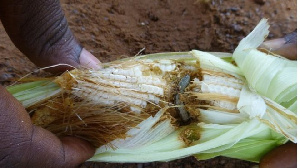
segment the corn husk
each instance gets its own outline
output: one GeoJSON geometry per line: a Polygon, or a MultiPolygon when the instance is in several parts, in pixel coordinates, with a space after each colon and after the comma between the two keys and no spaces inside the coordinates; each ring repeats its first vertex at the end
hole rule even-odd
{"type": "Polygon", "coordinates": [[[85,69],[77,69],[67,72],[53,80],[37,81],[30,83],[8,87],[9,91],[31,112],[33,123],[49,130],[59,136],[72,135],[88,140],[97,148],[95,155],[90,161],[117,162],[140,162],[167,161],[193,155],[199,159],[207,159],[221,155],[255,162],[259,162],[260,158],[273,148],[290,140],[297,143],[296,129],[297,125],[295,86],[295,62],[265,54],[256,49],[268,33],[266,20],[262,20],[250,35],[242,41],[233,54],[223,53],[212,53],[194,50],[189,52],[159,53],[125,59],[103,64],[103,68],[99,70],[85,69]],[[278,67],[273,66],[274,61],[278,63],[278,67]],[[268,66],[262,66],[266,61],[268,66]],[[237,66],[231,62],[235,60],[237,66]]]}

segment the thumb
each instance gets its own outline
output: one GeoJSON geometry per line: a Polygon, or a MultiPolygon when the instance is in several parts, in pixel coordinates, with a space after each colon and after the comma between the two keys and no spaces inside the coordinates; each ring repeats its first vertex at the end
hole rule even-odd
{"type": "Polygon", "coordinates": [[[83,48],[80,54],[79,60],[80,64],[80,66],[84,67],[85,68],[100,69],[101,67],[101,63],[97,58],[84,48],[83,48]]]}
{"type": "MultiPolygon", "coordinates": [[[[64,72],[67,70],[71,70],[71,69],[80,67],[87,68],[95,69],[96,70],[101,69],[101,63],[97,58],[84,48],[83,47],[80,53],[79,58],[78,57],[79,62],[72,61],[66,62],[71,66],[62,65],[58,66],[54,66],[50,68],[47,68],[46,71],[48,71],[54,74],[58,74],[59,73],[64,72]]],[[[55,60],[57,61],[56,64],[59,64],[63,61],[61,60],[55,60]]]]}
{"type": "Polygon", "coordinates": [[[78,138],[72,137],[63,137],[65,138],[61,138],[62,145],[64,146],[64,150],[66,158],[66,160],[74,165],[78,165],[84,162],[88,159],[92,157],[95,151],[95,150],[90,144],[83,140],[78,138]]]}
{"type": "Polygon", "coordinates": [[[34,127],[32,138],[31,147],[28,152],[31,157],[28,162],[29,162],[30,167],[76,167],[94,155],[95,149],[87,142],[78,138],[72,137],[65,137],[60,139],[50,132],[40,127],[34,127]]]}
{"type": "Polygon", "coordinates": [[[28,114],[20,102],[17,101],[5,88],[0,86],[0,141],[1,139],[0,148],[0,167],[7,167],[8,164],[11,167],[53,167],[57,168],[64,167],[75,167],[94,155],[95,149],[87,142],[78,138],[72,137],[67,137],[60,139],[49,131],[40,127],[32,125],[30,118],[28,114]]]}

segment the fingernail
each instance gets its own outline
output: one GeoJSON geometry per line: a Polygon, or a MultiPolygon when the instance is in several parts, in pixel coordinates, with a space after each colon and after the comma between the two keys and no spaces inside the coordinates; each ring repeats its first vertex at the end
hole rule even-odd
{"type": "Polygon", "coordinates": [[[265,42],[259,47],[264,48],[265,48],[271,51],[276,50],[282,47],[285,43],[285,39],[283,38],[277,38],[279,39],[270,40],[265,42]]]}
{"type": "Polygon", "coordinates": [[[80,64],[82,67],[95,69],[97,70],[102,68],[101,63],[97,58],[84,48],[82,50],[79,58],[80,64]]]}

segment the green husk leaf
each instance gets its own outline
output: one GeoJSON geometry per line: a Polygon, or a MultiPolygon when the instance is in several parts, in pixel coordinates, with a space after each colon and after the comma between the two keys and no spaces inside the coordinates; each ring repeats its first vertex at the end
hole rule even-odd
{"type": "Polygon", "coordinates": [[[255,49],[260,46],[268,35],[269,34],[269,30],[268,30],[270,26],[269,25],[267,22],[267,19],[262,19],[259,23],[250,34],[248,34],[244,39],[243,38],[239,44],[236,48],[233,54],[233,57],[238,65],[241,66],[245,61],[246,63],[245,58],[247,58],[247,56],[245,55],[243,55],[249,51],[249,50],[254,49],[255,49]]]}
{"type": "Polygon", "coordinates": [[[49,99],[49,98],[58,94],[62,91],[59,85],[51,81],[45,81],[36,81],[12,86],[6,87],[9,92],[14,95],[15,98],[20,101],[25,108],[29,107],[38,103],[45,100],[49,99]]]}
{"type": "Polygon", "coordinates": [[[194,155],[197,159],[202,160],[213,158],[219,156],[223,156],[245,160],[255,162],[259,162],[262,156],[263,156],[275,147],[286,142],[286,140],[281,134],[277,133],[274,131],[266,128],[259,133],[255,134],[254,135],[241,140],[237,143],[228,148],[223,150],[219,150],[215,149],[194,155]]]}
{"type": "Polygon", "coordinates": [[[251,33],[247,37],[243,39],[233,53],[233,57],[238,66],[243,73],[249,85],[258,93],[263,96],[265,96],[277,102],[278,103],[289,102],[289,105],[285,104],[287,108],[295,102],[289,101],[295,98],[297,93],[296,89],[297,79],[297,62],[280,57],[278,57],[264,53],[256,49],[263,41],[269,32],[268,30],[269,26],[266,19],[263,19],[251,33]]]}
{"type": "Polygon", "coordinates": [[[199,125],[199,130],[201,134],[201,138],[197,141],[195,141],[187,147],[185,146],[179,146],[183,144],[180,143],[181,139],[177,139],[180,137],[180,130],[173,133],[161,140],[167,142],[177,142],[178,147],[174,145],[172,149],[168,148],[168,151],[158,151],[156,150],[163,147],[161,141],[154,143],[149,146],[141,146],[138,150],[132,149],[117,149],[113,152],[109,151],[101,153],[99,153],[89,160],[94,161],[117,162],[123,163],[124,162],[142,162],[163,161],[167,161],[188,156],[191,155],[206,152],[219,147],[223,147],[223,150],[230,147],[234,144],[245,138],[258,134],[261,132],[269,129],[267,126],[261,123],[258,120],[254,119],[253,120],[247,121],[237,125],[229,125],[207,124],[203,123],[199,125]],[[178,136],[174,136],[175,133],[178,136]]]}
{"type": "Polygon", "coordinates": [[[275,147],[279,145],[278,140],[273,140],[263,139],[259,140],[247,138],[240,141],[236,144],[231,147],[231,148],[224,150],[220,152],[210,153],[203,153],[195,155],[195,157],[199,160],[204,160],[212,158],[219,156],[223,156],[233,158],[250,161],[253,162],[259,162],[262,156],[263,156],[273,149],[275,147]]]}
{"type": "Polygon", "coordinates": [[[220,58],[213,55],[207,52],[197,51],[199,50],[194,50],[190,52],[190,53],[199,60],[200,64],[200,67],[204,69],[207,69],[215,71],[224,72],[234,76],[238,77],[243,75],[239,68],[225,61],[220,58]]]}
{"type": "Polygon", "coordinates": [[[21,91],[32,89],[38,86],[40,86],[45,85],[49,83],[49,81],[41,80],[43,81],[37,81],[25,83],[14,85],[12,85],[5,88],[12,94],[17,94],[19,92],[23,92],[21,91]]]}

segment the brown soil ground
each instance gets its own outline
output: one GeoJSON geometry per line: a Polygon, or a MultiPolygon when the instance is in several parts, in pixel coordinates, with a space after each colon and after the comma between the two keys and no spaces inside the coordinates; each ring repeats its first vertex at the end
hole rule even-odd
{"type": "MultiPolygon", "coordinates": [[[[240,40],[252,30],[262,17],[268,18],[271,25],[269,38],[275,38],[280,37],[296,28],[296,0],[287,0],[283,1],[273,0],[184,0],[128,0],[124,1],[120,0],[61,0],[62,5],[69,22],[71,28],[82,45],[103,62],[111,61],[119,58],[133,56],[137,54],[140,50],[144,48],[142,54],[161,52],[182,51],[188,51],[193,49],[197,49],[207,51],[217,51],[232,52],[240,40]]],[[[0,23],[0,82],[5,85],[11,80],[25,75],[37,69],[21,52],[16,49],[6,34],[0,23]]],[[[102,163],[98,164],[90,163],[84,165],[81,167],[105,167],[109,168],[116,167],[141,168],[160,167],[164,168],[195,167],[217,167],[234,168],[252,167],[256,164],[243,161],[221,157],[204,161],[198,161],[191,157],[170,162],[162,163],[136,164],[114,164],[102,163]]]]}

